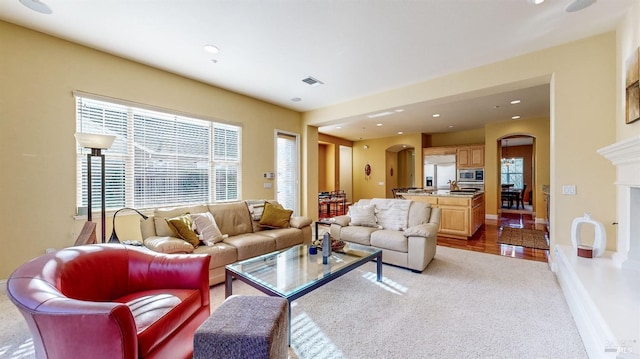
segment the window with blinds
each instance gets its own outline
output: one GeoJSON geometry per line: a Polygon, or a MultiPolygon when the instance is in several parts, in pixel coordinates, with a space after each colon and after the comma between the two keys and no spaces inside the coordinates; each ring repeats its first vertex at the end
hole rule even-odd
{"type": "MultiPolygon", "coordinates": [[[[105,167],[106,183],[106,209],[116,209],[124,207],[147,208],[236,200],[240,198],[241,142],[241,127],[133,106],[123,101],[114,103],[76,95],[77,131],[116,135],[116,139],[111,148],[103,152],[106,157],[105,167]]],[[[88,149],[77,147],[77,203],[80,214],[87,205],[87,157],[88,149]]],[[[95,209],[100,208],[100,158],[92,157],[92,205],[95,209]]]]}
{"type": "Polygon", "coordinates": [[[524,158],[520,157],[518,158],[513,158],[513,161],[506,162],[501,164],[501,184],[514,184],[514,188],[522,188],[524,183],[524,158]]]}

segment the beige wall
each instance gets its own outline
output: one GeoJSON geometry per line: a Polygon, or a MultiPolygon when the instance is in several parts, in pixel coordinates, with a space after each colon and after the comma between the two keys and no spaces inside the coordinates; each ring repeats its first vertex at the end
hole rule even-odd
{"type": "MultiPolygon", "coordinates": [[[[398,146],[405,145],[409,148],[420,149],[422,145],[422,138],[421,134],[414,134],[410,135],[403,135],[371,140],[355,141],[353,147],[353,202],[363,198],[385,198],[391,196],[391,188],[397,183],[395,179],[389,184],[387,180],[390,173],[390,169],[393,164],[397,170],[397,154],[395,152],[388,154],[387,150],[398,146]],[[372,171],[369,177],[365,176],[364,168],[367,163],[371,165],[372,171]],[[393,157],[387,164],[387,156],[393,157]],[[367,145],[367,150],[363,147],[367,145]]],[[[415,156],[414,164],[415,170],[415,178],[420,179],[422,176],[422,156],[415,156]]],[[[414,186],[421,186],[421,182],[419,179],[414,186]]]]}
{"type": "MultiPolygon", "coordinates": [[[[612,185],[615,177],[613,168],[606,160],[597,154],[596,150],[613,142],[616,136],[616,115],[619,105],[616,101],[616,86],[619,72],[616,72],[616,36],[614,31],[589,38],[424,82],[333,106],[304,113],[303,118],[306,124],[319,125],[326,121],[397,107],[405,104],[437,99],[485,89],[502,90],[549,83],[551,87],[551,100],[549,158],[550,164],[548,177],[551,187],[551,219],[554,224],[550,234],[552,245],[556,243],[570,244],[570,228],[572,220],[588,212],[606,225],[608,234],[612,234],[615,217],[615,191],[612,185]],[[561,195],[560,187],[569,184],[577,186],[576,196],[561,195]]],[[[378,178],[365,181],[362,176],[354,175],[354,192],[358,192],[361,198],[384,194],[377,184],[378,178]]],[[[379,154],[369,151],[366,158],[382,162],[384,158],[384,145],[374,145],[379,154]]],[[[363,162],[362,151],[354,152],[354,168],[358,171],[363,162]]],[[[497,148],[489,145],[486,157],[497,158],[497,148]]],[[[487,203],[487,214],[496,213],[496,204],[487,203]]],[[[495,162],[487,167],[489,174],[494,173],[492,181],[496,180],[495,162]]],[[[485,142],[495,143],[497,136],[485,134],[485,142]]],[[[547,174],[538,173],[537,177],[542,184],[547,174]]],[[[536,188],[536,201],[540,203],[540,189],[536,188]]],[[[487,198],[497,198],[495,193],[487,193],[487,198]]]]}
{"type": "MultiPolygon", "coordinates": [[[[72,90],[78,90],[181,111],[189,114],[239,123],[243,125],[243,198],[274,198],[273,190],[263,190],[262,172],[274,171],[274,129],[296,133],[307,132],[301,125],[301,117],[299,113],[81,46],[4,22],[0,22],[0,147],[0,161],[2,169],[0,176],[0,226],[3,230],[0,240],[2,247],[0,263],[0,279],[4,279],[20,264],[45,252],[45,248],[60,248],[72,245],[85,220],[74,220],[76,194],[75,133],[75,106],[72,90]]],[[[118,215],[118,233],[122,239],[139,236],[137,218],[118,215]]],[[[304,147],[302,158],[307,154],[317,157],[317,133],[313,152],[304,147]]],[[[110,233],[110,219],[106,233],[110,233]]],[[[302,177],[302,183],[308,182],[302,177]]]]}
{"type": "Polygon", "coordinates": [[[430,135],[431,141],[431,147],[438,147],[445,146],[460,145],[483,144],[485,140],[485,131],[484,127],[479,129],[470,130],[464,131],[459,131],[447,133],[439,133],[430,135]]]}

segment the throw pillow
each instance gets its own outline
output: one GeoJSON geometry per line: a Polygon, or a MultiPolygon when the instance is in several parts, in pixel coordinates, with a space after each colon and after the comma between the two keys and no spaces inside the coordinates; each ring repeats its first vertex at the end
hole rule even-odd
{"type": "Polygon", "coordinates": [[[378,225],[376,220],[375,211],[375,206],[371,205],[367,205],[361,206],[353,205],[349,207],[348,214],[351,220],[349,225],[358,226],[377,227],[378,225]]]}
{"type": "Polygon", "coordinates": [[[371,204],[375,205],[377,222],[381,226],[385,229],[392,230],[403,230],[407,228],[408,211],[412,201],[401,199],[372,199],[371,204]]]}
{"type": "Polygon", "coordinates": [[[266,202],[262,216],[259,222],[260,226],[268,228],[289,228],[290,226],[289,221],[293,212],[292,210],[287,210],[279,207],[268,202],[266,202]]]}
{"type": "Polygon", "coordinates": [[[265,202],[264,200],[246,200],[250,213],[252,217],[252,220],[257,221],[259,221],[261,218],[264,210],[265,202]]]}
{"type": "Polygon", "coordinates": [[[190,215],[191,214],[187,213],[180,216],[175,217],[171,218],[165,218],[169,226],[175,233],[178,237],[186,241],[191,244],[195,248],[199,246],[200,240],[196,232],[192,228],[193,223],[190,215]]]}
{"type": "Polygon", "coordinates": [[[207,246],[212,246],[216,243],[222,241],[226,236],[221,233],[217,225],[213,216],[210,212],[204,212],[206,213],[191,214],[191,218],[193,222],[193,228],[198,235],[199,239],[207,246]]]}

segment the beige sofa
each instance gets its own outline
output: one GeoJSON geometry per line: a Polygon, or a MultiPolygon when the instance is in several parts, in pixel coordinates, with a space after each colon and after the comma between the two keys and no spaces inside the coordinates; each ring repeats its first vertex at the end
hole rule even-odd
{"type": "Polygon", "coordinates": [[[383,252],[382,256],[383,262],[409,269],[416,272],[422,272],[434,257],[436,252],[436,243],[441,214],[441,210],[437,208],[431,208],[430,204],[401,199],[362,199],[349,208],[348,215],[335,217],[331,220],[330,233],[332,237],[347,242],[351,242],[373,247],[380,248],[383,252]]]}
{"type": "Polygon", "coordinates": [[[141,220],[141,230],[144,246],[157,252],[168,253],[202,253],[210,255],[211,259],[209,269],[209,286],[224,282],[225,278],[224,268],[227,264],[301,244],[311,244],[311,226],[312,220],[306,217],[292,216],[279,228],[265,228],[259,224],[267,201],[282,209],[276,201],[252,200],[226,203],[155,209],[153,216],[146,220],[141,220]],[[217,242],[206,246],[202,241],[196,247],[180,236],[170,225],[167,220],[186,215],[203,214],[210,212],[219,230],[223,235],[217,242]]]}

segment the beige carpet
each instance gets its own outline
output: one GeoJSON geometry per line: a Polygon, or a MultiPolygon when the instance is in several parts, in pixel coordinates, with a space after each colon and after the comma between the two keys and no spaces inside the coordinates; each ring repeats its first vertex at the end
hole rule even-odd
{"type": "Polygon", "coordinates": [[[523,228],[503,227],[498,237],[497,242],[501,243],[538,249],[548,250],[549,248],[545,231],[523,228]]]}
{"type": "MultiPolygon", "coordinates": [[[[587,355],[557,281],[546,263],[523,260],[442,247],[438,247],[435,259],[424,272],[419,274],[403,269],[384,265],[383,270],[384,279],[381,284],[375,281],[375,263],[369,263],[298,299],[292,304],[293,357],[308,358],[491,358],[586,358],[587,355]]],[[[3,287],[0,297],[0,319],[3,325],[0,329],[0,359],[33,358],[33,350],[24,321],[6,298],[3,287]]],[[[211,288],[212,307],[217,307],[224,299],[224,285],[211,288]]],[[[234,294],[261,295],[255,289],[236,281],[234,285],[234,294]]]]}

